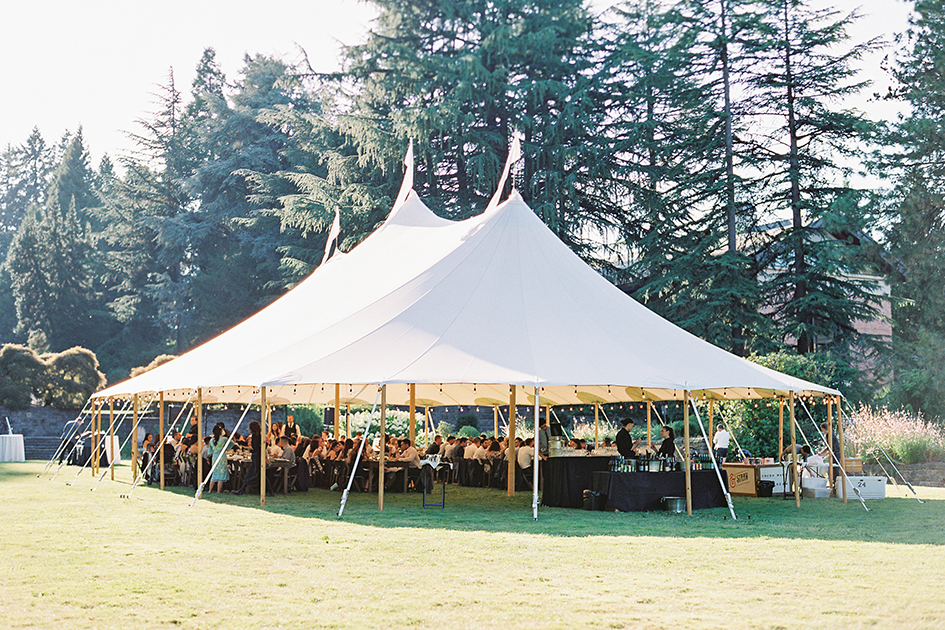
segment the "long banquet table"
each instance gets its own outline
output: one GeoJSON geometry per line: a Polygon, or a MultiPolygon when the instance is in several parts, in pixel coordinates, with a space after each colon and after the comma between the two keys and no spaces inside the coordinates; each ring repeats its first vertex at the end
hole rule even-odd
{"type": "MultiPolygon", "coordinates": [[[[604,471],[592,473],[591,489],[606,496],[606,508],[625,512],[638,511],[653,511],[665,509],[662,501],[663,497],[686,497],[685,473],[681,471],[675,472],[644,472],[622,473],[604,471]]],[[[726,502],[719,479],[714,470],[691,471],[692,499],[692,509],[702,509],[725,506],[726,502]]],[[[722,475],[723,483],[727,476],[722,475]]]]}
{"type": "Polygon", "coordinates": [[[605,472],[609,470],[610,464],[610,457],[600,457],[586,456],[584,457],[552,457],[541,462],[541,471],[543,478],[542,505],[553,507],[562,507],[579,509],[583,507],[583,490],[591,488],[592,474],[596,472],[605,472]]]}

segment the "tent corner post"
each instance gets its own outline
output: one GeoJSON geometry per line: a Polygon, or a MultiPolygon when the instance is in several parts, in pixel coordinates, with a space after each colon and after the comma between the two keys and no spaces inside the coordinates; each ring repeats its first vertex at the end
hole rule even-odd
{"type": "Polygon", "coordinates": [[[268,409],[267,390],[266,386],[260,386],[260,422],[261,426],[260,445],[260,506],[266,506],[266,485],[268,450],[266,442],[268,409]]]}
{"type": "Polygon", "coordinates": [[[160,459],[160,487],[162,491],[165,490],[165,464],[164,445],[166,440],[164,423],[165,421],[165,416],[164,391],[162,390],[159,394],[160,401],[159,414],[159,432],[161,437],[159,443],[161,447],[159,455],[160,459]]]}
{"type": "Polygon", "coordinates": [[[795,423],[795,393],[792,389],[789,394],[789,413],[790,425],[791,447],[792,455],[791,462],[795,501],[796,507],[800,507],[800,477],[798,469],[798,460],[796,436],[795,423]]]}
{"type": "MultiPolygon", "coordinates": [[[[507,496],[511,497],[515,497],[515,478],[517,459],[515,444],[516,434],[516,414],[515,410],[517,389],[515,385],[510,385],[509,400],[509,417],[508,424],[509,430],[507,451],[508,455],[507,496]]],[[[536,440],[534,445],[537,453],[538,444],[536,440]]],[[[497,413],[497,405],[495,408],[497,413]]]]}
{"type": "Polygon", "coordinates": [[[689,404],[690,398],[688,390],[683,390],[683,397],[684,435],[685,447],[684,452],[685,460],[684,464],[685,468],[686,499],[687,511],[687,516],[692,516],[692,499],[691,460],[690,438],[689,417],[689,404]]]}
{"type": "Polygon", "coordinates": [[[380,423],[380,447],[378,481],[378,510],[383,512],[384,506],[385,465],[386,461],[386,414],[387,396],[386,383],[381,388],[380,423]]]}
{"type": "MultiPolygon", "coordinates": [[[[533,460],[533,496],[532,500],[533,514],[533,520],[538,521],[538,509],[539,475],[540,461],[538,457],[533,460]]],[[[535,415],[534,420],[534,444],[537,451],[539,442],[540,408],[540,388],[536,385],[534,391],[535,404],[534,411],[535,415]]]]}

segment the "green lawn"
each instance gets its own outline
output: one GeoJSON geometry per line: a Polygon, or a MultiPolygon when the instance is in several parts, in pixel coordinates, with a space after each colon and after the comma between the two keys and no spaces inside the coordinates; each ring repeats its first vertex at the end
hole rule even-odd
{"type": "MultiPolygon", "coordinates": [[[[446,509],[421,509],[419,495],[387,495],[385,510],[379,513],[375,496],[353,495],[343,521],[336,517],[341,493],[318,490],[271,499],[260,509],[257,497],[211,495],[190,509],[191,494],[140,487],[127,499],[128,483],[105,481],[94,494],[88,472],[68,488],[77,468],[65,468],[55,481],[38,477],[42,463],[0,464],[0,626],[15,628],[281,628],[761,628],[945,628],[945,489],[917,488],[924,505],[888,487],[889,499],[872,502],[869,514],[855,501],[805,500],[799,509],[780,499],[736,499],[737,523],[724,508],[698,512],[692,517],[668,513],[624,514],[542,508],[538,522],[531,520],[531,494],[510,499],[497,491],[448,487],[446,509]]],[[[121,467],[117,476],[127,481],[130,470],[121,467]]]]}

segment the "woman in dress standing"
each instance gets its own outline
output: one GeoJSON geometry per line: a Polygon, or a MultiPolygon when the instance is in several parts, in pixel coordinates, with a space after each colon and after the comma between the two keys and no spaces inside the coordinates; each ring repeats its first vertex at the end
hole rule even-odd
{"type": "Polygon", "coordinates": [[[210,492],[213,492],[214,483],[216,485],[218,493],[223,492],[224,483],[229,482],[229,475],[226,458],[226,444],[227,440],[223,438],[223,427],[219,424],[213,428],[213,436],[210,440],[209,447],[212,463],[212,473],[210,481],[210,492]]]}

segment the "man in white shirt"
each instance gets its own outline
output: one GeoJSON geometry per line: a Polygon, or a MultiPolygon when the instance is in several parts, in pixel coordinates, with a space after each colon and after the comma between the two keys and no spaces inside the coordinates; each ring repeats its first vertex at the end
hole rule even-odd
{"type": "Polygon", "coordinates": [[[713,444],[715,451],[716,460],[720,462],[724,462],[727,455],[729,445],[730,435],[726,430],[721,422],[717,426],[715,435],[713,440],[713,444]]]}
{"type": "Polygon", "coordinates": [[[409,439],[404,438],[399,441],[401,453],[397,460],[408,462],[410,468],[420,468],[420,459],[418,451],[411,443],[409,439]]]}
{"type": "Polygon", "coordinates": [[[519,467],[524,470],[530,470],[533,464],[534,456],[533,438],[529,438],[524,445],[520,445],[520,440],[516,438],[516,454],[519,467]]]}
{"type": "Polygon", "coordinates": [[[469,441],[466,447],[463,455],[464,459],[474,459],[477,451],[479,447],[480,439],[479,437],[475,437],[469,441]]]}
{"type": "Polygon", "coordinates": [[[491,441],[488,437],[485,441],[481,441],[480,446],[476,450],[474,457],[477,460],[483,461],[486,460],[487,456],[488,449],[491,444],[491,441]]]}

